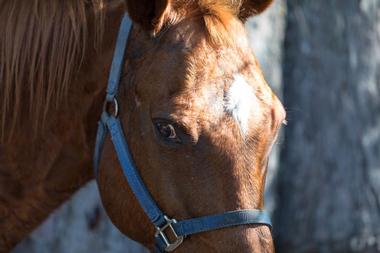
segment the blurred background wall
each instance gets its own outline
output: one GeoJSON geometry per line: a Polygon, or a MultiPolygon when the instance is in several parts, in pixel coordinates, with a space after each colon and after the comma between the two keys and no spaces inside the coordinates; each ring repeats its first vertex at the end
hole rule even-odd
{"type": "MultiPolygon", "coordinates": [[[[288,122],[273,152],[267,181],[266,204],[274,219],[274,231],[277,253],[365,253],[380,252],[380,0],[323,0],[319,1],[303,0],[276,0],[274,5],[264,14],[249,20],[247,27],[252,47],[262,66],[269,83],[284,102],[288,115],[288,122]]],[[[91,182],[57,211],[39,228],[15,249],[12,253],[117,253],[121,252],[136,253],[146,252],[141,246],[122,235],[110,222],[101,205],[95,184],[91,182]]]]}
{"type": "Polygon", "coordinates": [[[288,0],[287,4],[288,14],[286,18],[283,70],[283,88],[284,100],[288,113],[289,124],[285,129],[285,140],[283,144],[278,177],[278,201],[276,207],[276,241],[279,252],[294,252],[298,253],[319,252],[361,252],[365,253],[380,252],[380,0],[340,0],[332,1],[288,0]]]}

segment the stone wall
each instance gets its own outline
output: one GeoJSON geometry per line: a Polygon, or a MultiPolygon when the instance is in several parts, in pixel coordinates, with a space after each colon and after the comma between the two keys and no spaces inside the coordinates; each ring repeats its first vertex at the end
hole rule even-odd
{"type": "Polygon", "coordinates": [[[288,6],[287,25],[284,56],[284,98],[288,113],[288,125],[285,129],[285,140],[280,162],[276,227],[278,251],[282,253],[310,253],[314,252],[339,253],[359,252],[364,253],[380,252],[380,1],[376,0],[315,1],[305,0],[290,0],[288,6]]]}

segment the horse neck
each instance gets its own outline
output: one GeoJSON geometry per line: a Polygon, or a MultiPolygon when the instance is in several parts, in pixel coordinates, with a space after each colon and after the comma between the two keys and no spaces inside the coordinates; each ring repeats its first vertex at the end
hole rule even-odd
{"type": "MultiPolygon", "coordinates": [[[[0,252],[7,252],[45,219],[56,208],[89,180],[92,178],[92,153],[96,132],[97,122],[105,92],[109,68],[112,58],[115,41],[121,17],[124,11],[124,6],[114,4],[107,11],[105,25],[105,36],[100,50],[95,50],[90,37],[88,41],[87,50],[83,63],[73,81],[68,88],[69,95],[65,103],[48,115],[44,130],[38,133],[35,139],[28,124],[22,124],[9,142],[0,144],[0,252]]],[[[28,110],[23,110],[22,117],[27,118],[28,110]]]]}

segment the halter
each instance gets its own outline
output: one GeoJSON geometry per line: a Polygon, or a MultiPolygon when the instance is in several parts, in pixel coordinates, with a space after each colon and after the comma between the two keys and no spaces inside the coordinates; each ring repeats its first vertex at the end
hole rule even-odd
{"type": "Polygon", "coordinates": [[[266,225],[271,228],[271,223],[268,214],[264,211],[255,209],[251,210],[242,210],[232,211],[224,213],[178,221],[170,218],[158,207],[141,178],[138,171],[135,166],[131,155],[128,146],[119,117],[119,109],[117,97],[117,93],[121,75],[125,52],[132,25],[133,24],[126,13],[122,20],[118,36],[109,78],[105,103],[98,126],[94,156],[94,168],[96,177],[98,176],[99,164],[105,139],[109,132],[118,158],[128,183],[139,203],[156,229],[155,238],[156,252],[169,252],[173,251],[180,246],[186,237],[195,234],[234,226],[252,224],[266,225]],[[108,113],[109,106],[113,106],[114,109],[112,113],[108,113]],[[168,231],[171,235],[171,239],[174,235],[174,240],[169,239],[168,231]]]}

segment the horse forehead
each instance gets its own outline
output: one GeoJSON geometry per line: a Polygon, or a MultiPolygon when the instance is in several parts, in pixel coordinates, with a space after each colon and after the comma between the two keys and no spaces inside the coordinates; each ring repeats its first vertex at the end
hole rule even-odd
{"type": "Polygon", "coordinates": [[[250,123],[257,121],[260,116],[261,118],[261,106],[257,97],[256,96],[256,89],[248,83],[247,79],[241,74],[234,74],[231,78],[227,78],[218,84],[209,83],[196,90],[191,90],[179,97],[177,101],[181,102],[182,106],[180,106],[182,112],[185,112],[181,115],[187,115],[192,117],[185,117],[192,119],[197,118],[206,121],[211,124],[223,122],[226,117],[231,118],[233,122],[237,125],[243,136],[248,134],[250,127],[250,123]]]}
{"type": "Polygon", "coordinates": [[[256,95],[255,89],[249,84],[244,76],[240,74],[236,74],[238,75],[234,75],[233,81],[225,93],[224,98],[224,111],[233,118],[239,127],[243,135],[247,135],[249,130],[249,124],[253,117],[260,117],[260,105],[256,95]]]}

